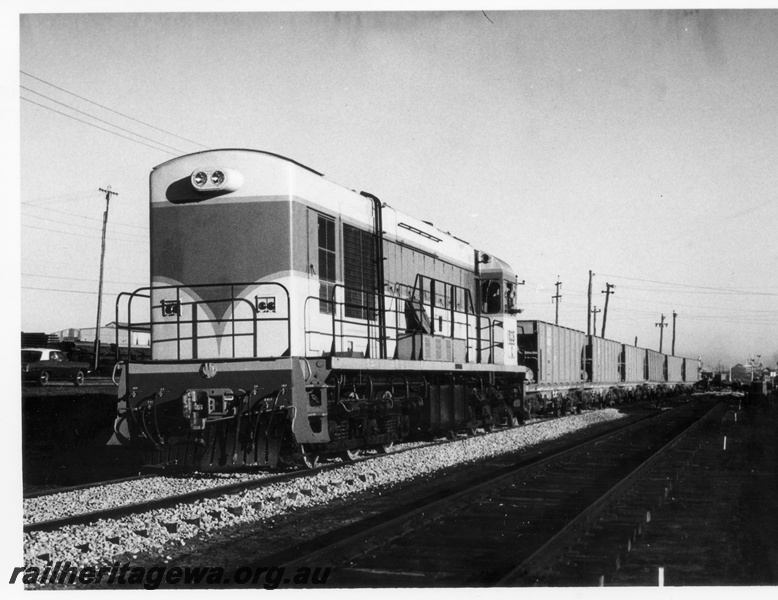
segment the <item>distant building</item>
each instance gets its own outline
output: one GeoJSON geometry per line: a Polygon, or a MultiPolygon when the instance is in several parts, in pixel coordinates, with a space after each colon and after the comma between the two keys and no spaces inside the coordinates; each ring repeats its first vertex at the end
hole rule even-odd
{"type": "Polygon", "coordinates": [[[741,364],[737,364],[731,368],[730,372],[732,381],[739,381],[742,383],[750,382],[752,379],[751,370],[746,366],[741,364]]]}
{"type": "MultiPolygon", "coordinates": [[[[118,340],[117,337],[117,329],[114,322],[100,328],[100,337],[101,345],[117,344],[122,347],[126,347],[131,340],[132,347],[142,348],[146,348],[150,347],[150,332],[148,328],[133,326],[131,330],[126,324],[119,323],[118,328],[118,340]]],[[[69,329],[65,329],[55,333],[61,341],[82,342],[94,342],[96,335],[96,328],[69,329]]]]}

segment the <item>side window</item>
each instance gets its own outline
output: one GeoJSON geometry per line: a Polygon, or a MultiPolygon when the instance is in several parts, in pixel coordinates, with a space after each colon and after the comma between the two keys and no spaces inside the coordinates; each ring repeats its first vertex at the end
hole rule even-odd
{"type": "Polygon", "coordinates": [[[318,259],[319,267],[318,271],[320,283],[319,293],[320,305],[320,312],[330,314],[334,312],[334,306],[332,294],[336,279],[336,247],[335,224],[334,219],[318,214],[318,259]]]}
{"type": "Polygon", "coordinates": [[[488,314],[493,314],[502,312],[501,291],[501,285],[499,281],[491,280],[485,280],[481,282],[481,290],[482,312],[488,314]]]}
{"type": "Polygon", "coordinates": [[[508,281],[505,282],[506,288],[506,310],[505,312],[513,314],[517,311],[517,295],[516,284],[508,281]]]}

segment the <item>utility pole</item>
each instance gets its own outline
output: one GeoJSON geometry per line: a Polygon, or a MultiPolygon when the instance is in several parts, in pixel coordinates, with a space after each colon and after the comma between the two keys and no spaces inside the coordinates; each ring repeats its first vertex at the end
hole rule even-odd
{"type": "Polygon", "coordinates": [[[597,308],[596,306],[592,308],[593,318],[593,325],[594,335],[596,338],[596,325],[597,313],[602,312],[602,310],[597,308]]]}
{"type": "Polygon", "coordinates": [[[114,195],[118,196],[118,193],[111,191],[111,187],[104,188],[99,188],[100,191],[105,193],[106,207],[104,214],[102,232],[102,238],[99,281],[96,328],[94,347],[94,370],[97,371],[99,361],[100,341],[101,321],[102,301],[104,262],[106,239],[106,234],[110,197],[114,195]]]}
{"type": "Polygon", "coordinates": [[[676,329],[676,319],[678,315],[674,310],[673,313],[673,319],[672,342],[672,346],[671,355],[675,356],[675,351],[676,329]]]}
{"type": "Polygon", "coordinates": [[[592,279],[594,274],[590,269],[589,271],[588,295],[587,316],[587,337],[590,344],[591,340],[591,317],[590,317],[592,309],[592,279]]]}
{"type": "Polygon", "coordinates": [[[589,269],[588,297],[587,310],[587,334],[585,356],[585,365],[586,381],[592,381],[593,374],[592,361],[592,357],[593,351],[592,347],[593,343],[591,331],[591,319],[592,297],[592,280],[594,273],[589,269]]]}
{"type": "Polygon", "coordinates": [[[667,324],[663,321],[665,321],[665,315],[663,314],[662,313],[660,323],[655,323],[655,326],[660,327],[660,341],[659,350],[660,354],[662,352],[663,342],[663,331],[666,326],[667,328],[667,324]]]}
{"type": "Polygon", "coordinates": [[[558,325],[559,303],[562,297],[560,293],[559,293],[562,283],[563,282],[559,281],[559,275],[555,284],[556,288],[556,295],[552,296],[552,300],[556,303],[555,317],[555,324],[558,325]]]}
{"type": "Polygon", "coordinates": [[[606,323],[608,310],[608,306],[609,296],[614,293],[616,293],[611,290],[616,286],[612,284],[606,283],[606,290],[600,292],[606,294],[605,305],[603,316],[602,331],[602,336],[604,339],[605,335],[606,323]]]}

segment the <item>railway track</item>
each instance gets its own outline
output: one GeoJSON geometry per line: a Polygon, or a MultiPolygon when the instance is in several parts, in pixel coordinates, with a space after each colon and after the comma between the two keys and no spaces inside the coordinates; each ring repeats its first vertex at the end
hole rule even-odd
{"type": "MultiPolygon", "coordinates": [[[[592,411],[566,419],[540,420],[520,428],[499,430],[490,435],[464,436],[453,442],[443,440],[428,444],[409,445],[385,455],[374,455],[352,462],[329,463],[315,470],[262,476],[215,486],[209,481],[194,482],[208,487],[181,494],[153,496],[170,482],[193,483],[162,476],[122,483],[113,491],[100,486],[71,494],[55,494],[50,505],[33,505],[38,499],[25,500],[25,512],[30,520],[39,519],[24,525],[26,558],[38,565],[62,556],[76,564],[110,560],[170,560],[179,553],[174,549],[185,544],[188,556],[202,548],[208,554],[209,541],[214,535],[221,539],[272,524],[279,515],[305,515],[310,510],[326,511],[329,504],[349,506],[347,498],[389,499],[394,495],[387,492],[403,486],[409,491],[416,488],[411,481],[432,482],[436,479],[462,481],[460,472],[491,472],[534,459],[542,451],[533,447],[547,442],[558,448],[571,447],[625,421],[634,421],[655,413],[656,409],[637,405],[625,414],[617,410],[592,411]],[[91,511],[99,499],[113,496],[112,505],[91,511]],[[69,513],[50,520],[47,515],[61,515],[63,510],[69,513]],[[72,509],[81,511],[70,515],[72,509]]],[[[296,537],[291,530],[280,547],[288,548],[296,537]]],[[[266,554],[277,552],[278,544],[268,547],[266,554]]],[[[297,540],[309,540],[321,534],[313,533],[297,540]]]]}
{"type": "Polygon", "coordinates": [[[667,411],[538,461],[506,469],[452,495],[406,506],[384,519],[374,519],[368,527],[339,536],[336,532],[323,540],[264,559],[291,569],[313,564],[332,567],[328,585],[336,587],[431,587],[505,585],[533,585],[547,583],[550,568],[583,568],[596,572],[604,561],[617,560],[622,547],[650,520],[650,507],[672,484],[672,470],[688,458],[690,451],[681,443],[713,410],[710,402],[693,402],[672,411],[667,411]],[[616,559],[601,549],[616,536],[616,559]],[[581,540],[599,527],[598,544],[581,540]],[[670,471],[656,470],[669,459],[670,471]]]}
{"type": "MultiPolygon", "coordinates": [[[[203,500],[252,490],[256,490],[276,484],[311,478],[317,474],[333,472],[350,465],[369,462],[383,456],[382,454],[363,454],[353,460],[331,462],[308,469],[282,473],[251,473],[247,478],[224,484],[216,484],[182,493],[171,493],[143,501],[126,503],[116,506],[84,511],[55,518],[25,523],[22,528],[24,533],[40,531],[53,531],[67,526],[88,524],[101,519],[117,519],[157,509],[169,508],[184,504],[190,504],[203,500]]],[[[146,474],[136,476],[34,492],[24,495],[25,500],[49,498],[58,494],[102,489],[119,484],[163,477],[162,475],[146,474]]],[[[393,455],[398,455],[422,448],[429,448],[455,443],[459,438],[441,439],[425,443],[413,443],[394,448],[389,452],[393,455]]],[[[219,481],[216,477],[198,474],[198,480],[219,481]]],[[[181,476],[180,480],[185,481],[187,476],[181,476]]]]}

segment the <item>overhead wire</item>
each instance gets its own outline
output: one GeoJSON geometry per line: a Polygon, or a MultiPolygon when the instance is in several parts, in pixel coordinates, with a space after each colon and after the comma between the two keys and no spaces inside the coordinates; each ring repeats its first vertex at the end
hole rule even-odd
{"type": "MultiPolygon", "coordinates": [[[[21,226],[26,228],[39,230],[62,234],[86,238],[95,239],[101,239],[101,236],[93,236],[81,233],[75,232],[71,232],[48,228],[35,226],[22,223],[21,226]]],[[[113,239],[120,242],[131,243],[137,244],[138,242],[134,240],[122,238],[114,238],[113,239]]]]}
{"type": "Polygon", "coordinates": [[[729,288],[725,288],[709,286],[703,286],[670,282],[666,282],[655,280],[635,278],[618,275],[600,273],[601,276],[647,283],[652,283],[669,286],[696,289],[711,290],[728,293],[756,295],[778,296],[778,293],[762,292],[748,291],[729,288]]]}
{"type": "Polygon", "coordinates": [[[128,140],[148,147],[171,155],[175,155],[175,153],[151,145],[146,143],[123,135],[100,126],[94,124],[74,116],[44,105],[24,97],[21,97],[21,99],[38,106],[51,111],[83,123],[98,129],[128,140]]]}
{"type": "MultiPolygon", "coordinates": [[[[62,276],[41,275],[37,274],[22,272],[22,276],[38,277],[42,278],[67,280],[78,281],[93,282],[95,278],[82,278],[62,276]]],[[[140,286],[144,285],[143,283],[127,281],[105,280],[104,279],[104,283],[108,283],[126,285],[136,285],[140,286]]]]}
{"type": "MultiPolygon", "coordinates": [[[[97,222],[102,222],[102,218],[84,216],[70,212],[55,209],[48,207],[40,206],[24,202],[20,203],[25,206],[57,213],[72,217],[97,222]]],[[[136,228],[148,232],[148,227],[125,223],[114,219],[108,224],[113,225],[118,225],[126,227],[136,228]]],[[[34,218],[40,218],[39,216],[34,218]]]]}
{"type": "Polygon", "coordinates": [[[54,88],[104,109],[126,118],[138,123],[187,142],[191,143],[206,149],[210,149],[209,147],[195,141],[183,137],[120,112],[101,104],[72,92],[34,75],[20,69],[20,73],[54,88]]]}
{"type": "Polygon", "coordinates": [[[81,114],[85,115],[97,121],[108,125],[115,128],[151,142],[168,148],[184,155],[185,151],[142,135],[88,113],[33,90],[24,86],[20,85],[21,88],[27,91],[47,99],[48,100],[62,106],[81,114]]]}
{"type": "MultiPolygon", "coordinates": [[[[91,231],[101,231],[102,227],[91,227],[87,225],[72,223],[60,220],[50,219],[30,215],[26,214],[22,214],[22,216],[36,219],[36,221],[44,221],[57,224],[61,224],[73,227],[82,228],[91,231]]],[[[109,227],[106,232],[111,234],[111,237],[117,236],[124,236],[140,240],[148,241],[148,236],[143,236],[136,233],[132,233],[115,230],[109,224],[109,227]]]]}
{"type": "MultiPolygon", "coordinates": [[[[52,288],[44,287],[28,286],[22,285],[21,289],[31,290],[48,291],[56,292],[75,293],[94,295],[98,295],[98,291],[77,290],[68,289],[52,288]]],[[[103,290],[103,295],[117,295],[121,293],[121,291],[113,292],[103,290]]]]}
{"type": "Polygon", "coordinates": [[[94,189],[87,189],[89,190],[76,191],[66,194],[62,194],[53,196],[33,198],[21,203],[38,208],[48,208],[41,205],[42,204],[54,202],[65,202],[79,200],[84,200],[94,196],[94,189]]]}

